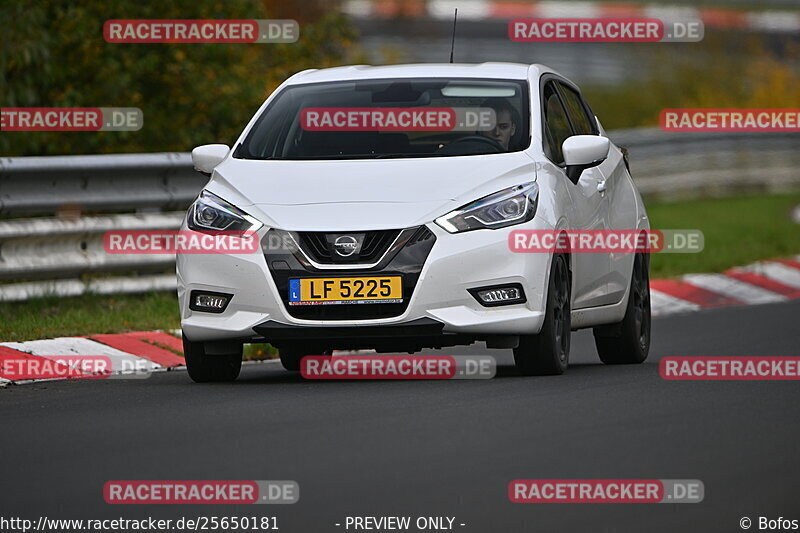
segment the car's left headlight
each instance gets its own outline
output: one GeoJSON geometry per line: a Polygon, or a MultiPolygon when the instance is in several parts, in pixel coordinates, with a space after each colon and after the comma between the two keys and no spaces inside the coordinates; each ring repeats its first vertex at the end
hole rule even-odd
{"type": "Polygon", "coordinates": [[[455,233],[479,229],[496,229],[526,222],[532,219],[536,212],[539,189],[535,182],[530,182],[499,191],[464,206],[436,219],[435,222],[450,233],[455,233]]]}
{"type": "Polygon", "coordinates": [[[202,191],[198,198],[190,207],[187,217],[187,224],[190,229],[196,231],[227,231],[242,232],[258,230],[263,224],[256,219],[208,191],[202,191]]]}

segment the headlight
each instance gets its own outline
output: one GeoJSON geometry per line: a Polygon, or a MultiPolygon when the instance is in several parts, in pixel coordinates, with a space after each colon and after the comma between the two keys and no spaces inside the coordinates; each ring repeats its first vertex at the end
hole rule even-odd
{"type": "Polygon", "coordinates": [[[455,233],[479,229],[496,229],[526,222],[534,217],[536,210],[538,198],[538,185],[533,181],[497,192],[462,207],[436,219],[435,222],[450,233],[455,233]]]}
{"type": "Polygon", "coordinates": [[[203,190],[189,210],[187,220],[188,227],[195,231],[233,231],[237,232],[256,231],[261,227],[262,223],[213,194],[203,190]]]}

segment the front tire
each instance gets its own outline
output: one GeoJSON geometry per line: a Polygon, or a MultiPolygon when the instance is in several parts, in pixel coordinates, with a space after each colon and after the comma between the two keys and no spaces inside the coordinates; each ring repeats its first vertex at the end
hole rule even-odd
{"type": "Polygon", "coordinates": [[[542,375],[558,375],[563,373],[568,365],[571,330],[571,282],[566,259],[564,255],[557,255],[553,258],[548,286],[545,319],[539,334],[520,336],[519,345],[514,350],[514,358],[517,369],[525,376],[542,375]]]}
{"type": "Polygon", "coordinates": [[[331,355],[333,351],[317,348],[312,345],[301,343],[293,343],[279,348],[279,356],[281,363],[285,370],[293,372],[297,372],[301,370],[301,361],[304,356],[311,355],[331,355]]]}
{"type": "Polygon", "coordinates": [[[649,262],[645,254],[637,254],[634,263],[627,307],[625,316],[620,323],[594,328],[595,344],[601,361],[606,364],[639,364],[646,360],[649,352],[651,318],[649,280],[649,262]]]}
{"type": "Polygon", "coordinates": [[[242,361],[242,347],[240,343],[238,351],[227,354],[217,355],[206,354],[203,342],[191,342],[183,335],[184,355],[189,375],[192,380],[198,383],[213,382],[232,382],[237,378],[240,372],[242,361]]]}

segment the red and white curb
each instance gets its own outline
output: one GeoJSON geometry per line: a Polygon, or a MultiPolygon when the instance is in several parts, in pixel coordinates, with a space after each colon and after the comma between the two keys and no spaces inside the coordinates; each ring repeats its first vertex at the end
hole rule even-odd
{"type": "MultiPolygon", "coordinates": [[[[678,278],[651,280],[651,302],[653,314],[658,316],[696,311],[703,309],[735,305],[752,305],[800,299],[800,255],[793,258],[760,262],[744,267],[733,268],[721,274],[689,274],[678,278]]],[[[109,358],[113,372],[126,367],[125,363],[138,362],[137,368],[146,368],[151,371],[162,371],[183,366],[182,341],[178,336],[161,331],[115,334],[101,334],[84,337],[67,337],[33,341],[0,343],[0,363],[30,359],[46,362],[48,356],[100,356],[109,358]]],[[[11,381],[0,364],[0,387],[13,383],[29,383],[49,380],[17,375],[11,381]]]]}
{"type": "Polygon", "coordinates": [[[182,354],[182,341],[169,333],[154,331],[119,334],[102,334],[85,337],[64,337],[52,339],[17,342],[0,342],[0,364],[0,383],[0,387],[12,383],[22,383],[46,381],[51,379],[37,379],[36,376],[15,373],[13,381],[2,367],[8,367],[16,362],[15,368],[40,367],[53,363],[47,357],[60,356],[102,357],[110,362],[111,375],[120,375],[127,369],[134,368],[150,372],[161,371],[184,365],[182,354]]]}
{"type": "Polygon", "coordinates": [[[662,315],[732,305],[752,305],[784,301],[800,298],[800,255],[795,258],[761,262],[745,267],[737,267],[720,274],[690,274],[674,279],[651,280],[651,306],[653,315],[662,315]]]}

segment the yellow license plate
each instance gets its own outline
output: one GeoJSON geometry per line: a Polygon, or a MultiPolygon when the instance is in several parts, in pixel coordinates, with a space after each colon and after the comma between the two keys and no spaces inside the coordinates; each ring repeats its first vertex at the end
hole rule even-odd
{"type": "Polygon", "coordinates": [[[402,280],[401,276],[388,276],[384,277],[365,277],[309,278],[289,279],[289,305],[339,304],[360,303],[402,303],[402,280]]]}

